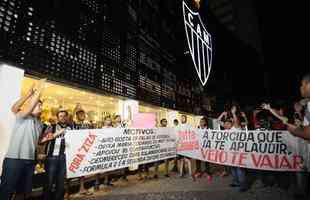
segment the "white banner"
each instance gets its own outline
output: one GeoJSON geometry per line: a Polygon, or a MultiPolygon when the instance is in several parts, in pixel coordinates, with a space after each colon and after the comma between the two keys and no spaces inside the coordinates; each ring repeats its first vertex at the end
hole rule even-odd
{"type": "Polygon", "coordinates": [[[190,127],[176,129],[172,128],[140,129],[127,129],[113,128],[86,130],[67,131],[66,135],[67,177],[70,178],[105,172],[136,165],[148,163],[175,157],[176,153],[184,156],[223,165],[235,166],[239,167],[264,170],[281,171],[297,171],[302,170],[309,171],[309,144],[305,143],[301,144],[299,139],[284,131],[273,131],[211,130],[194,129],[190,127]]]}
{"type": "Polygon", "coordinates": [[[176,156],[176,135],[173,128],[140,129],[105,128],[103,129],[79,130],[67,131],[65,136],[66,144],[67,177],[71,178],[110,171],[131,166],[134,164],[143,164],[174,157],[176,156]]]}
{"type": "Polygon", "coordinates": [[[300,144],[298,143],[298,139],[286,131],[244,131],[240,130],[230,131],[191,129],[185,130],[178,130],[177,133],[178,140],[177,151],[178,154],[192,158],[219,164],[247,168],[266,170],[281,171],[290,171],[309,170],[308,154],[309,150],[308,146],[301,151],[300,144]]]}

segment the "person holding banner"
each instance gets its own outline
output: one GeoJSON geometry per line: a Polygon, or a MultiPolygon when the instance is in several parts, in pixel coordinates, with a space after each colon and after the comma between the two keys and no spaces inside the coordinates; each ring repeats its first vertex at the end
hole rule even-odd
{"type": "MultiPolygon", "coordinates": [[[[112,127],[119,128],[126,128],[127,124],[126,122],[122,121],[121,117],[120,115],[116,115],[114,118],[114,126],[112,127]]],[[[124,181],[128,181],[127,176],[127,175],[129,171],[129,170],[127,166],[124,170],[123,168],[123,174],[122,178],[124,181]]]]}
{"type": "MultiPolygon", "coordinates": [[[[178,158],[177,155],[174,159],[174,166],[172,170],[170,171],[176,174],[178,173],[178,158]]],[[[178,127],[179,123],[179,122],[176,118],[175,120],[174,118],[173,123],[174,128],[178,127]]]]}
{"type": "Polygon", "coordinates": [[[66,164],[65,147],[65,139],[64,135],[66,130],[70,130],[74,129],[68,123],[68,112],[65,110],[60,110],[57,114],[57,124],[49,126],[40,140],[41,144],[47,142],[47,157],[45,165],[45,170],[47,174],[47,182],[45,188],[44,196],[44,200],[57,199],[55,200],[64,199],[65,189],[66,164]],[[55,197],[53,194],[53,187],[54,183],[56,186],[55,197]]]}
{"type": "MultiPolygon", "coordinates": [[[[232,187],[240,187],[238,191],[243,192],[247,191],[246,181],[245,176],[245,169],[244,169],[240,167],[231,167],[231,171],[232,177],[233,179],[231,184],[229,185],[232,187]]],[[[240,119],[237,115],[237,106],[233,106],[231,110],[231,111],[233,118],[233,122],[231,127],[226,127],[227,129],[232,130],[240,130],[240,119]]]]}
{"type": "MultiPolygon", "coordinates": [[[[299,167],[303,170],[296,172],[296,187],[295,194],[296,198],[301,199],[306,199],[307,189],[308,189],[307,185],[307,180],[308,176],[307,169],[306,165],[302,165],[299,167]]],[[[304,109],[300,102],[295,102],[294,105],[294,110],[293,121],[295,126],[301,128],[303,127],[304,109]]],[[[303,155],[304,157],[304,152],[309,152],[308,141],[301,138],[298,138],[298,143],[299,155],[303,155]]],[[[304,164],[308,160],[303,159],[304,164]]]]}
{"type": "Polygon", "coordinates": [[[16,117],[16,120],[12,131],[11,138],[7,153],[6,153],[2,168],[0,191],[0,200],[10,200],[15,192],[20,189],[25,196],[30,194],[32,190],[32,178],[34,173],[35,165],[34,161],[35,159],[35,151],[39,137],[42,131],[43,125],[39,118],[42,111],[42,102],[40,101],[40,97],[44,88],[44,80],[36,87],[33,85],[29,90],[26,95],[22,97],[17,101],[14,104],[11,109],[16,117]],[[18,183],[23,183],[19,187],[18,183]]]}
{"type": "MultiPolygon", "coordinates": [[[[301,84],[300,89],[301,95],[304,99],[300,101],[300,105],[304,105],[305,107],[304,114],[304,118],[303,125],[299,126],[295,124],[286,123],[288,131],[293,135],[302,139],[306,141],[304,142],[307,144],[309,143],[310,137],[310,73],[304,75],[301,81],[301,84]]],[[[309,174],[298,174],[300,182],[304,183],[303,187],[301,188],[303,191],[303,196],[306,196],[309,183],[309,174]]],[[[306,168],[309,167],[309,156],[310,158],[309,152],[308,145],[304,145],[306,147],[308,147],[303,159],[304,164],[300,167],[305,171],[310,170],[306,168]]],[[[284,123],[286,122],[285,120],[284,123]]]]}
{"type": "MultiPolygon", "coordinates": [[[[163,161],[158,161],[154,163],[155,167],[155,173],[153,177],[154,179],[158,179],[158,177],[159,167],[162,162],[163,161]]],[[[164,161],[165,163],[165,177],[169,177],[169,163],[170,159],[168,159],[164,161]]],[[[167,127],[168,122],[167,119],[164,118],[160,120],[160,127],[167,127]]]]}
{"type": "MultiPolygon", "coordinates": [[[[219,125],[218,130],[222,130],[221,129],[222,126],[226,131],[226,129],[230,129],[232,125],[233,122],[232,117],[233,116],[229,115],[229,112],[225,111],[223,112],[222,112],[220,116],[217,119],[219,125]]],[[[223,171],[220,175],[222,177],[228,176],[229,167],[228,166],[224,166],[224,170],[223,171]]]]}
{"type": "MultiPolygon", "coordinates": [[[[187,163],[189,172],[189,176],[192,177],[193,181],[196,181],[196,179],[193,173],[192,172],[192,165],[191,161],[192,162],[191,158],[188,158],[184,156],[180,156],[180,177],[182,177],[184,176],[183,172],[184,168],[184,163],[187,163]]],[[[187,122],[187,117],[186,115],[182,115],[181,118],[181,123],[179,127],[177,128],[180,128],[182,130],[187,130],[192,128],[187,122]]]]}
{"type": "MultiPolygon", "coordinates": [[[[113,128],[112,123],[112,118],[110,116],[106,116],[104,119],[104,126],[101,128],[113,128]]],[[[101,174],[99,173],[97,174],[96,175],[96,179],[94,189],[95,191],[99,191],[100,187],[100,176],[101,174]]],[[[107,181],[106,185],[109,186],[113,186],[112,181],[112,177],[108,175],[104,177],[104,178],[108,180],[107,181]]]]}
{"type": "Polygon", "coordinates": [[[119,128],[126,128],[127,126],[127,124],[124,120],[123,122],[120,115],[116,115],[114,118],[114,126],[112,127],[119,128]]]}
{"type": "MultiPolygon", "coordinates": [[[[174,158],[170,159],[166,159],[165,162],[165,177],[169,177],[169,162],[172,160],[174,160],[174,158]]],[[[161,119],[160,123],[160,127],[167,127],[168,123],[167,119],[163,118],[164,119],[161,119]]],[[[157,170],[158,172],[158,169],[157,170]]]]}
{"type": "MultiPolygon", "coordinates": [[[[202,161],[198,160],[196,160],[196,164],[197,168],[195,175],[197,177],[203,176],[208,178],[208,179],[210,182],[212,178],[210,174],[211,174],[210,171],[210,163],[208,162],[204,162],[205,166],[205,170],[201,175],[201,171],[202,161]]],[[[208,126],[207,121],[208,121],[206,117],[202,117],[200,120],[199,124],[198,129],[208,129],[208,126]]]]}
{"type": "MultiPolygon", "coordinates": [[[[85,121],[86,117],[85,112],[80,105],[81,104],[77,104],[77,105],[74,111],[76,116],[76,121],[74,121],[73,125],[73,129],[76,130],[86,129],[90,129],[92,128],[90,123],[88,123],[85,121]]],[[[84,175],[83,177],[80,177],[80,183],[79,194],[82,195],[92,195],[92,193],[86,189],[85,189],[84,185],[85,179],[84,175]]]]}

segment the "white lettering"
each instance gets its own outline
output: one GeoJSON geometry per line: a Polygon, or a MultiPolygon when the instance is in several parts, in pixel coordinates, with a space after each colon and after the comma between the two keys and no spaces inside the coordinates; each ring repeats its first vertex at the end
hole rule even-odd
{"type": "Polygon", "coordinates": [[[191,13],[188,13],[188,21],[193,28],[194,26],[194,25],[192,21],[193,19],[193,17],[191,13]]]}
{"type": "Polygon", "coordinates": [[[203,31],[203,38],[206,43],[209,44],[209,37],[205,31],[203,31]]]}
{"type": "Polygon", "coordinates": [[[196,29],[197,33],[198,34],[201,36],[201,29],[199,24],[197,24],[197,31],[196,29]]]}

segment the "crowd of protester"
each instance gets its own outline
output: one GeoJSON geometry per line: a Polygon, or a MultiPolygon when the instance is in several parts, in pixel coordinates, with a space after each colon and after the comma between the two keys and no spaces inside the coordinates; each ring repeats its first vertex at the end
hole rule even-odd
{"type": "MultiPolygon", "coordinates": [[[[91,123],[86,121],[86,113],[79,104],[71,115],[65,110],[59,110],[56,116],[58,121],[52,121],[47,125],[38,120],[43,107],[40,98],[44,86],[39,87],[32,87],[25,96],[21,97],[11,108],[16,117],[16,121],[12,133],[9,148],[4,160],[0,188],[0,200],[10,200],[15,192],[25,195],[27,199],[32,190],[32,178],[36,160],[43,160],[46,180],[44,184],[44,200],[69,198],[70,179],[66,179],[65,130],[75,130],[97,128],[91,123]],[[43,158],[39,157],[39,149],[43,149],[43,158]],[[19,185],[21,179],[23,184],[19,185]]],[[[230,186],[239,188],[240,193],[246,191],[253,185],[253,179],[261,183],[262,187],[281,187],[285,185],[284,189],[294,188],[294,194],[300,199],[307,197],[309,175],[305,165],[301,166],[302,171],[288,173],[248,169],[237,167],[220,166],[206,162],[178,155],[176,158],[140,165],[136,171],[140,180],[159,179],[159,166],[164,165],[164,176],[168,178],[172,174],[179,174],[180,178],[186,177],[186,173],[194,181],[198,178],[207,178],[210,182],[216,174],[214,169],[222,169],[220,176],[224,177],[231,173],[232,179],[230,186]],[[150,170],[154,167],[154,174],[150,177],[150,170]],[[195,162],[196,168],[192,167],[195,162]],[[185,165],[187,169],[185,174],[185,165]]],[[[310,138],[310,100],[310,74],[303,76],[300,89],[303,100],[290,105],[282,104],[276,101],[272,102],[260,102],[252,112],[243,112],[237,102],[230,102],[225,105],[222,112],[217,119],[219,126],[212,129],[233,130],[287,130],[293,135],[299,138],[300,153],[308,152],[308,142],[310,138]]],[[[113,173],[105,174],[96,174],[90,188],[84,187],[88,177],[79,177],[79,194],[84,195],[90,195],[101,189],[102,185],[113,187],[113,180],[118,179],[128,181],[127,176],[133,172],[126,168],[113,173]]],[[[114,117],[105,116],[102,128],[119,128],[130,127],[130,121],[125,121],[118,115],[114,117]]],[[[187,121],[187,115],[181,115],[180,123],[176,118],[173,122],[174,127],[187,128],[191,127],[187,121]]],[[[208,129],[210,124],[207,116],[203,116],[195,128],[208,129]]],[[[167,127],[168,123],[167,119],[163,118],[157,127],[167,127]]],[[[303,163],[310,162],[304,159],[303,163]]]]}

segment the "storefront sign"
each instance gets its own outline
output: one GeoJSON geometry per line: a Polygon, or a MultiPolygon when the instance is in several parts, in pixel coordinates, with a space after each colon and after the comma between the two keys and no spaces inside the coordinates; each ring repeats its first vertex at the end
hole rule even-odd
{"type": "Polygon", "coordinates": [[[188,7],[183,0],[183,13],[185,29],[187,40],[188,45],[194,66],[200,80],[203,86],[207,83],[208,78],[210,74],[212,61],[212,41],[211,36],[206,29],[202,21],[198,12],[194,12],[188,7]]]}

